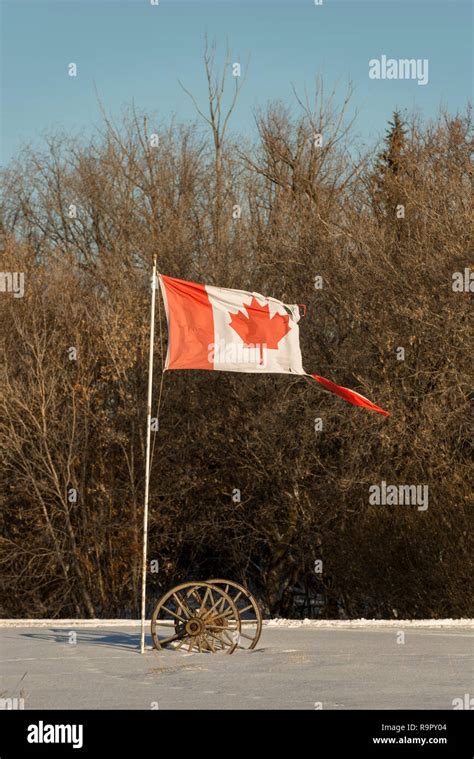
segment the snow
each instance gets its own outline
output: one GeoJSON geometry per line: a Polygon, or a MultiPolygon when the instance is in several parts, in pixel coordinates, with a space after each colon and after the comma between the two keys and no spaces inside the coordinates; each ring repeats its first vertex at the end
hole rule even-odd
{"type": "Polygon", "coordinates": [[[474,629],[474,619],[425,619],[415,620],[393,619],[366,619],[336,620],[318,620],[306,618],[302,620],[282,619],[275,619],[265,620],[264,624],[269,627],[314,628],[328,628],[333,627],[341,629],[346,628],[376,627],[395,628],[405,627],[422,628],[441,628],[454,627],[469,628],[474,629]]]}
{"type": "MultiPolygon", "coordinates": [[[[423,628],[465,628],[474,629],[474,619],[424,619],[414,620],[392,619],[353,619],[347,620],[325,619],[302,619],[304,620],[275,618],[262,621],[264,626],[270,628],[286,627],[291,628],[339,628],[337,629],[370,627],[379,628],[398,628],[402,627],[423,628]]],[[[73,628],[82,627],[86,628],[109,627],[136,627],[140,625],[140,619],[0,619],[0,628],[31,627],[56,627],[73,628]]],[[[150,620],[146,620],[147,630],[150,625],[150,620]]]]}
{"type": "MultiPolygon", "coordinates": [[[[138,620],[51,620],[18,620],[5,620],[12,626],[0,629],[0,648],[3,697],[24,697],[24,709],[156,709],[218,709],[305,709],[314,711],[316,702],[324,709],[424,709],[448,710],[472,688],[472,629],[472,620],[420,620],[423,629],[408,628],[405,621],[383,620],[301,620],[267,620],[257,647],[251,651],[237,651],[231,656],[164,649],[159,651],[147,649],[144,655],[140,655],[140,628],[138,620]],[[447,623],[447,629],[436,629],[437,625],[447,623]],[[404,640],[400,640],[400,630],[404,630],[404,640]]],[[[151,642],[149,626],[146,644],[151,642]]]]}

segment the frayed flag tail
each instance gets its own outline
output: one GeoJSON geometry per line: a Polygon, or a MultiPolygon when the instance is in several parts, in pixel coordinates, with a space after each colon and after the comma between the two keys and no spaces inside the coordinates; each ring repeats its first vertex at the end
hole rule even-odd
{"type": "Polygon", "coordinates": [[[384,410],[360,394],[347,388],[340,386],[329,380],[314,374],[309,374],[312,378],[318,382],[329,391],[339,396],[351,404],[375,411],[385,416],[390,416],[390,412],[384,410]]]}

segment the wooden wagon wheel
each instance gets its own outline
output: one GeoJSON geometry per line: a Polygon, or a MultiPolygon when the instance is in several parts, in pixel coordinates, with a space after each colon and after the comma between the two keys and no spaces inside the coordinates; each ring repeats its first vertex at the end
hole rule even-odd
{"type": "Polygon", "coordinates": [[[249,591],[243,586],[233,581],[222,579],[211,579],[206,581],[222,589],[232,599],[238,610],[241,621],[241,630],[238,642],[239,648],[244,649],[254,649],[260,637],[262,628],[262,618],[261,613],[256,601],[249,591]]]}
{"type": "Polygon", "coordinates": [[[240,617],[236,605],[225,591],[207,582],[187,582],[174,587],[160,599],[153,613],[151,624],[151,632],[154,645],[157,649],[169,646],[179,650],[217,653],[218,652],[233,653],[238,644],[241,627],[240,617]],[[158,634],[158,629],[171,633],[160,638],[158,634]]]}

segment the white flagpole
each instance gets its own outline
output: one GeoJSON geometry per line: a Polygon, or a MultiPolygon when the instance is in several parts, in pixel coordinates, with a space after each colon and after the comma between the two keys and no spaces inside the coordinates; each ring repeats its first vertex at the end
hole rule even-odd
{"type": "Polygon", "coordinates": [[[140,651],[142,655],[145,651],[145,626],[146,602],[147,549],[148,521],[149,480],[150,478],[150,458],[152,398],[153,362],[154,341],[155,299],[157,285],[156,272],[156,256],[153,263],[152,286],[150,331],[149,364],[147,410],[146,453],[145,476],[144,514],[143,519],[143,543],[142,566],[142,586],[141,609],[141,628],[140,651]]]}

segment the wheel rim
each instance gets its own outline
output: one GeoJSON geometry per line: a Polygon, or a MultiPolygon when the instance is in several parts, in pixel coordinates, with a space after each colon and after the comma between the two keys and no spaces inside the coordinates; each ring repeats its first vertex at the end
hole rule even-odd
{"type": "Polygon", "coordinates": [[[232,600],[236,606],[241,620],[241,630],[239,635],[238,646],[241,649],[254,649],[260,637],[262,629],[262,618],[260,610],[255,599],[249,591],[242,585],[233,581],[219,578],[220,579],[211,579],[206,582],[222,589],[232,600]]]}
{"type": "Polygon", "coordinates": [[[151,630],[154,646],[158,649],[169,647],[186,652],[215,653],[233,653],[238,644],[241,630],[240,616],[237,607],[229,595],[223,589],[206,582],[188,582],[174,587],[159,600],[152,617],[151,630]]]}

